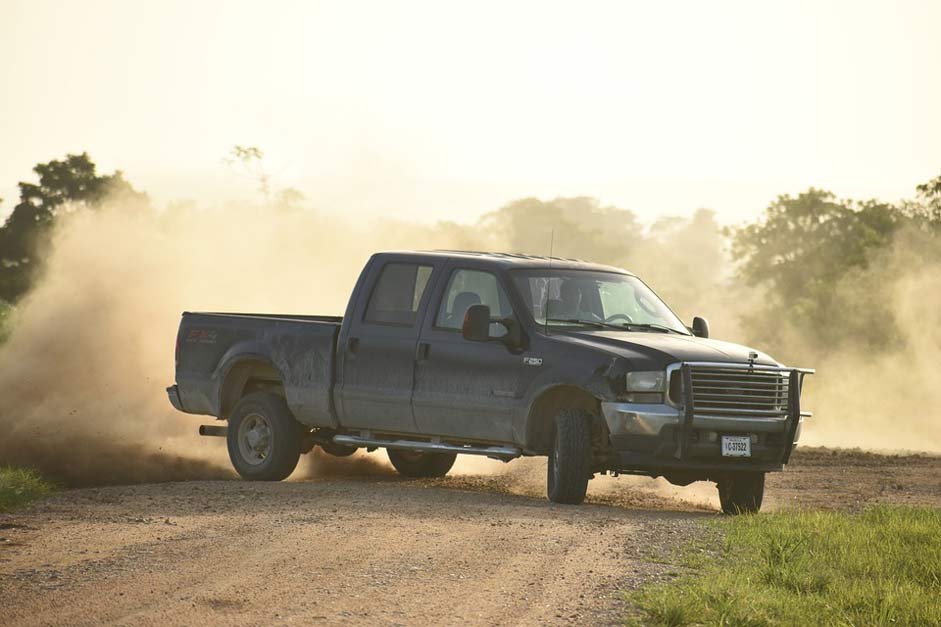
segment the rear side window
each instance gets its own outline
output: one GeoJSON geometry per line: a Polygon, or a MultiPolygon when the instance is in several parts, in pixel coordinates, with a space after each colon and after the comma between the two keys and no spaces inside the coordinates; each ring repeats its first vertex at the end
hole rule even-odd
{"type": "Polygon", "coordinates": [[[364,318],[365,322],[413,326],[417,320],[417,314],[421,300],[433,270],[432,266],[404,263],[388,263],[383,268],[370,296],[364,318]]]}

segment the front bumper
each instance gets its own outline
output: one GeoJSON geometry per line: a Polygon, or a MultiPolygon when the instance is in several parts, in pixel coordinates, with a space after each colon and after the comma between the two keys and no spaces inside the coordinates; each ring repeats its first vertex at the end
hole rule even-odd
{"type": "MultiPolygon", "coordinates": [[[[709,471],[732,470],[774,471],[783,469],[787,432],[787,420],[778,418],[754,418],[748,419],[711,416],[694,416],[681,459],[679,455],[682,420],[682,412],[677,408],[664,404],[647,404],[608,402],[601,405],[610,434],[612,454],[609,464],[622,471],[638,471],[651,470],[658,474],[668,474],[679,471],[709,471]],[[751,458],[731,458],[721,456],[721,435],[748,435],[752,437],[751,458]]],[[[801,420],[795,433],[795,440],[800,437],[801,420]]]]}
{"type": "Polygon", "coordinates": [[[804,417],[811,414],[800,411],[800,390],[803,376],[813,370],[763,366],[759,367],[688,362],[675,366],[682,378],[682,402],[671,404],[648,404],[621,402],[603,402],[602,411],[610,434],[611,454],[607,464],[614,470],[652,474],[698,473],[705,475],[735,470],[770,471],[783,469],[800,435],[804,417]],[[691,367],[718,366],[728,369],[742,368],[778,372],[789,378],[787,410],[783,415],[749,415],[741,411],[723,415],[711,408],[697,415],[692,390],[691,367]],[[723,457],[721,449],[722,435],[750,436],[751,440],[751,457],[723,457]]]}
{"type": "MultiPolygon", "coordinates": [[[[611,436],[632,435],[659,436],[665,426],[678,426],[682,419],[680,409],[669,405],[617,402],[604,402],[602,409],[611,436]]],[[[735,433],[785,433],[787,426],[787,418],[748,418],[693,415],[692,428],[696,430],[735,433]]],[[[799,440],[803,419],[802,415],[799,420],[794,442],[799,440]]]]}

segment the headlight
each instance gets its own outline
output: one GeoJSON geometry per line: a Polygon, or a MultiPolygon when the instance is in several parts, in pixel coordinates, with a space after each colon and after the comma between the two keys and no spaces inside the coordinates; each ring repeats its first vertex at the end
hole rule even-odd
{"type": "Polygon", "coordinates": [[[638,371],[626,373],[626,392],[663,392],[665,389],[665,372],[661,371],[638,371]]]}

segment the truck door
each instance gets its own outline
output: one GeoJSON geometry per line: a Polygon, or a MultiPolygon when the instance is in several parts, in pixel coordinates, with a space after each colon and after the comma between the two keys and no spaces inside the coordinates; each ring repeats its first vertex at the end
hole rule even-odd
{"type": "Polygon", "coordinates": [[[347,335],[337,350],[342,353],[339,384],[340,422],[347,427],[405,433],[416,431],[411,404],[420,316],[427,304],[429,283],[434,270],[434,264],[386,257],[371,272],[372,279],[364,284],[371,287],[369,295],[361,294],[347,335]]]}
{"type": "MultiPolygon", "coordinates": [[[[489,305],[492,317],[512,317],[514,313],[506,292],[497,275],[483,268],[465,267],[452,267],[445,281],[441,281],[423,323],[417,354],[413,408],[420,433],[509,443],[514,441],[512,430],[513,415],[520,403],[522,358],[498,342],[472,342],[463,339],[461,330],[465,311],[473,304],[489,305]]],[[[497,335],[506,329],[495,323],[490,332],[497,335]]]]}

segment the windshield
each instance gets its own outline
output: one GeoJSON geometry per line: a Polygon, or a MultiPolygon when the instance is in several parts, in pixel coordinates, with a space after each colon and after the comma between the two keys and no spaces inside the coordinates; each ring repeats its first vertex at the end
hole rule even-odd
{"type": "Polygon", "coordinates": [[[535,270],[515,270],[511,273],[527,307],[538,325],[545,325],[548,311],[548,325],[553,326],[570,326],[574,325],[619,328],[627,330],[649,330],[689,334],[688,330],[673,312],[638,278],[628,275],[606,272],[570,270],[539,269],[535,270]]]}

